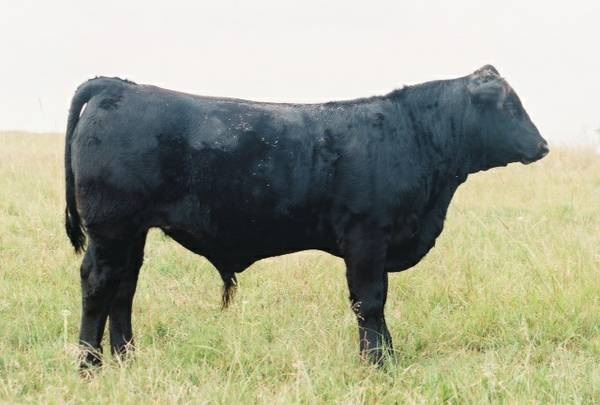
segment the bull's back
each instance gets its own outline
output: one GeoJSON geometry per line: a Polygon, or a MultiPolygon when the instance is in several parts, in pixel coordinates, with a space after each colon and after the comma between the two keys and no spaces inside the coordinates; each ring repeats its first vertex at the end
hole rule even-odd
{"type": "Polygon", "coordinates": [[[195,97],[147,86],[125,85],[118,83],[90,100],[80,119],[72,145],[72,164],[75,176],[78,207],[88,227],[127,222],[140,227],[156,226],[195,234],[200,238],[236,239],[259,234],[274,235],[288,227],[300,227],[299,231],[309,233],[319,225],[317,207],[323,208],[326,183],[332,157],[318,148],[318,144],[303,126],[305,117],[293,108],[279,107],[279,111],[250,103],[195,97]]]}

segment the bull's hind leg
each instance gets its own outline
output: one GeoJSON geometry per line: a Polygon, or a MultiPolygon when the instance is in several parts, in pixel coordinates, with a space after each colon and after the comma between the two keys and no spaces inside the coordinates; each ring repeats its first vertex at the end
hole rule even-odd
{"type": "Polygon", "coordinates": [[[128,350],[134,349],[133,341],[132,322],[132,306],[137,284],[139,272],[143,262],[144,249],[146,238],[146,232],[133,242],[129,254],[129,260],[127,271],[122,275],[114,298],[109,313],[109,323],[111,350],[112,354],[118,356],[123,360],[128,350]]]}
{"type": "Polygon", "coordinates": [[[388,276],[384,268],[386,246],[384,237],[368,232],[354,231],[349,238],[345,260],[347,268],[347,278],[352,308],[356,314],[358,320],[360,349],[361,356],[373,363],[379,365],[383,364],[385,352],[391,353],[392,348],[392,340],[385,321],[384,308],[386,302],[388,283],[388,276]]]}
{"type": "Polygon", "coordinates": [[[131,246],[131,239],[109,239],[90,235],[90,242],[81,267],[82,307],[82,315],[80,335],[79,341],[83,351],[82,368],[101,364],[101,358],[102,350],[101,343],[107,318],[122,278],[128,272],[131,246]]]}

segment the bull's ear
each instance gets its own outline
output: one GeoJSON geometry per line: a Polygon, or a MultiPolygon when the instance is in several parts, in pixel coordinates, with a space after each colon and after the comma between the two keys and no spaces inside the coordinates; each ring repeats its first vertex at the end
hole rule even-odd
{"type": "Polygon", "coordinates": [[[492,104],[499,108],[503,105],[508,93],[507,83],[500,77],[497,70],[492,65],[486,65],[473,73],[468,79],[467,87],[473,101],[480,103],[485,103],[492,104]]]}
{"type": "Polygon", "coordinates": [[[494,75],[498,77],[500,77],[500,75],[498,71],[493,65],[489,64],[488,64],[476,70],[473,74],[473,75],[477,75],[481,76],[486,75],[494,75]]]}

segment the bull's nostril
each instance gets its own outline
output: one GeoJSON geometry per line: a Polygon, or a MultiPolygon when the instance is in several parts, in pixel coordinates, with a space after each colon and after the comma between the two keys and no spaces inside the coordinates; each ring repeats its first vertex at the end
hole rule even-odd
{"type": "Polygon", "coordinates": [[[547,142],[540,142],[538,146],[539,146],[540,153],[542,156],[542,157],[548,154],[549,152],[549,148],[547,142]]]}

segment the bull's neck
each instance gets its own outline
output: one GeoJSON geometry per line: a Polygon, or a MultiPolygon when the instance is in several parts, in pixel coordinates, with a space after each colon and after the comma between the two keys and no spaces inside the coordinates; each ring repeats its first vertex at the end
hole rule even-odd
{"type": "Polygon", "coordinates": [[[461,182],[465,180],[469,170],[471,157],[466,147],[465,130],[463,125],[467,99],[465,86],[457,80],[449,80],[428,83],[409,87],[399,90],[394,102],[399,103],[398,110],[404,112],[404,119],[408,121],[409,135],[414,137],[414,142],[418,149],[418,154],[425,167],[445,177],[450,176],[456,178],[461,182]]]}

